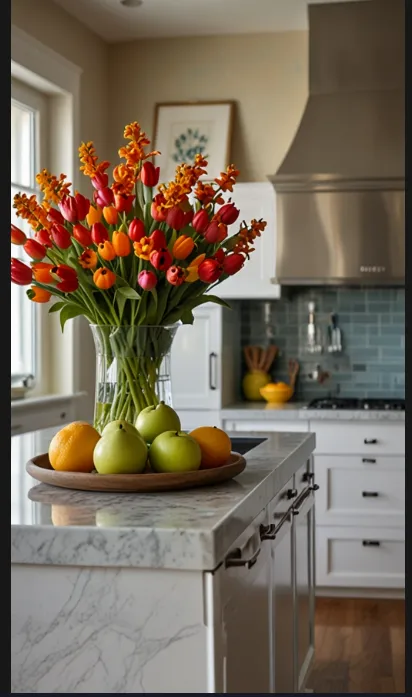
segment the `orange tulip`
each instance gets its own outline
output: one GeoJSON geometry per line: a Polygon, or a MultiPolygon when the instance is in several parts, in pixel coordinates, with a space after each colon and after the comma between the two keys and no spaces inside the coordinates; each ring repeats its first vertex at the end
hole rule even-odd
{"type": "Polygon", "coordinates": [[[55,280],[50,273],[54,266],[55,265],[43,262],[39,262],[32,264],[32,268],[35,280],[41,283],[48,284],[54,284],[55,280]]]}
{"type": "Polygon", "coordinates": [[[176,240],[173,246],[172,250],[172,254],[175,259],[182,260],[186,259],[190,255],[193,250],[195,245],[194,240],[190,237],[186,235],[180,235],[176,240]]]}
{"type": "Polygon", "coordinates": [[[98,244],[97,247],[100,257],[106,261],[111,261],[116,257],[116,253],[112,243],[107,240],[98,244]]]}
{"type": "Polygon", "coordinates": [[[85,269],[95,269],[98,262],[98,258],[96,252],[90,249],[84,251],[81,255],[78,260],[80,265],[85,269]]]}
{"type": "Polygon", "coordinates": [[[116,274],[109,269],[104,267],[96,270],[93,276],[93,280],[95,284],[99,289],[104,290],[111,288],[115,284],[116,280],[116,274]]]}
{"type": "Polygon", "coordinates": [[[86,218],[87,224],[91,227],[94,223],[101,222],[102,214],[102,209],[98,207],[96,209],[94,206],[90,205],[89,213],[87,214],[86,218]]]}
{"type": "Polygon", "coordinates": [[[117,256],[121,257],[128,256],[131,250],[131,243],[129,238],[127,234],[123,232],[119,231],[114,231],[112,238],[112,244],[114,249],[117,256]]]}
{"type": "Polygon", "coordinates": [[[133,244],[134,251],[135,255],[140,258],[148,261],[152,252],[154,249],[154,240],[151,236],[149,237],[143,237],[138,241],[133,244]]]}
{"type": "Polygon", "coordinates": [[[107,206],[103,208],[103,215],[106,222],[110,225],[115,225],[117,221],[118,216],[118,212],[114,206],[107,206]]]}
{"type": "Polygon", "coordinates": [[[188,267],[185,270],[187,275],[186,276],[185,281],[189,283],[194,282],[199,279],[198,270],[199,265],[204,261],[206,255],[203,253],[198,256],[190,262],[188,267]]]}
{"type": "Polygon", "coordinates": [[[27,291],[27,294],[30,300],[34,302],[41,303],[47,303],[51,297],[51,293],[42,288],[35,286],[31,286],[30,290],[27,291]]]}

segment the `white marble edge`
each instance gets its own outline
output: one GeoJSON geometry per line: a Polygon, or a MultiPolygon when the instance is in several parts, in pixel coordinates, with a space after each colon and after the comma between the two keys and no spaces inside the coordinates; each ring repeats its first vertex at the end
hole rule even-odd
{"type": "Polygon", "coordinates": [[[47,450],[46,444],[59,428],[55,428],[12,437],[12,496],[11,563],[68,566],[133,567],[196,570],[212,570],[217,567],[238,537],[310,456],[315,447],[315,435],[307,433],[272,433],[250,434],[250,437],[268,439],[246,454],[247,468],[236,479],[218,486],[157,495],[117,494],[84,492],[60,489],[35,482],[25,471],[26,461],[32,456],[47,450]],[[13,440],[19,451],[13,459],[13,440]]]}
{"type": "Polygon", "coordinates": [[[83,391],[82,392],[59,394],[51,394],[34,397],[26,396],[22,398],[11,400],[11,410],[15,412],[40,408],[44,406],[49,406],[67,402],[68,401],[81,399],[87,396],[87,392],[83,391]]]}
{"type": "Polygon", "coordinates": [[[405,411],[368,410],[360,409],[356,410],[340,409],[309,409],[306,402],[291,402],[279,405],[270,405],[264,402],[255,403],[239,402],[222,408],[220,412],[222,420],[253,419],[272,421],[280,420],[324,421],[328,420],[337,421],[386,421],[405,422],[405,411]]]}

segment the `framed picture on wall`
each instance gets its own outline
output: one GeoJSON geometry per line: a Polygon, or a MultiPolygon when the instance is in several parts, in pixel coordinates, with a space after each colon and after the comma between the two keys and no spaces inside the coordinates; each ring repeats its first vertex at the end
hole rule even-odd
{"type": "Polygon", "coordinates": [[[198,152],[208,160],[208,173],[200,178],[206,180],[212,180],[225,170],[230,161],[230,148],[232,132],[234,109],[234,101],[216,102],[184,102],[156,104],[155,111],[154,136],[154,148],[162,153],[155,157],[155,165],[161,167],[161,180],[167,182],[174,179],[176,166],[182,162],[191,163],[198,152]]]}

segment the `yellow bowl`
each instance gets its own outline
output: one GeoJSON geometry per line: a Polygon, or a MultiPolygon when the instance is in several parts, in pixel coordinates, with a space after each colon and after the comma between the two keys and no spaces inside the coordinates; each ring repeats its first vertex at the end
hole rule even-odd
{"type": "Polygon", "coordinates": [[[269,403],[276,404],[286,403],[290,400],[294,393],[293,388],[289,386],[285,386],[277,388],[273,386],[268,389],[268,385],[260,389],[260,393],[265,400],[269,403]]]}

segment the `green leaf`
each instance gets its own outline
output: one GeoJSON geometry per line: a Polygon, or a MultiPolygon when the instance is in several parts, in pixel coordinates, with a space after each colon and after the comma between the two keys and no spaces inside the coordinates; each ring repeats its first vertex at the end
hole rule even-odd
{"type": "Polygon", "coordinates": [[[125,299],[138,300],[140,299],[140,295],[138,294],[136,290],[135,290],[129,286],[121,286],[121,287],[117,289],[116,293],[124,297],[125,299]]]}
{"type": "Polygon", "coordinates": [[[117,303],[119,309],[119,313],[120,317],[122,317],[126,301],[126,297],[123,296],[125,295],[119,294],[119,289],[117,289],[115,295],[115,300],[117,303]]]}
{"type": "Polygon", "coordinates": [[[116,280],[116,285],[118,288],[123,287],[130,287],[127,281],[121,277],[122,276],[117,275],[116,280]]]}
{"type": "Polygon", "coordinates": [[[32,289],[28,289],[26,292],[27,297],[31,300],[35,297],[35,293],[32,289]]]}
{"type": "Polygon", "coordinates": [[[51,313],[56,312],[62,309],[67,303],[65,302],[58,302],[56,303],[50,307],[48,312],[51,313]]]}
{"type": "Polygon", "coordinates": [[[190,310],[184,310],[181,316],[181,320],[183,324],[193,324],[194,320],[194,316],[192,311],[190,310]]]}
{"type": "Polygon", "coordinates": [[[156,288],[154,288],[149,292],[151,296],[148,302],[147,324],[155,324],[156,320],[157,307],[158,303],[158,297],[156,288]]]}
{"type": "Polygon", "coordinates": [[[229,309],[232,309],[230,305],[225,301],[218,297],[213,295],[202,295],[187,302],[187,308],[192,309],[208,302],[220,305],[220,306],[225,307],[229,309]]]}
{"type": "Polygon", "coordinates": [[[60,321],[62,332],[64,331],[64,327],[67,320],[85,314],[84,309],[79,306],[72,303],[65,303],[65,307],[63,307],[60,313],[60,321]]]}

